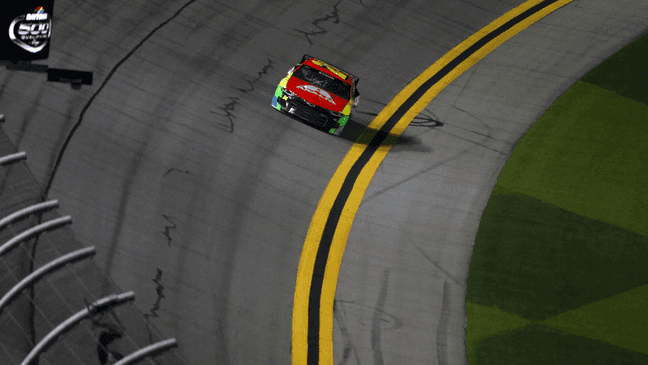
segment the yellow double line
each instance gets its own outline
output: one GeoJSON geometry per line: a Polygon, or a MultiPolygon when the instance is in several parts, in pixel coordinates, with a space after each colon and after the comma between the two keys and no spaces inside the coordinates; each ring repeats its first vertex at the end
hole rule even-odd
{"type": "Polygon", "coordinates": [[[309,228],[299,263],[293,309],[292,346],[292,364],[297,365],[333,364],[333,304],[340,267],[348,236],[356,213],[366,190],[378,167],[395,141],[410,123],[435,96],[455,79],[502,43],[548,14],[574,0],[530,0],[508,12],[458,45],[427,69],[403,89],[376,117],[369,125],[364,133],[345,156],[321,197],[309,228]]]}

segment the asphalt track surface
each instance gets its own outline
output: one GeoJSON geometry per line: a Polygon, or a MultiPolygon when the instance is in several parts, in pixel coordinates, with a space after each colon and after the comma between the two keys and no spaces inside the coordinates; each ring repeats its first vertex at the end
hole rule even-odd
{"type": "MultiPolygon", "coordinates": [[[[3,127],[15,144],[29,153],[28,164],[45,189],[56,166],[48,197],[60,200],[60,213],[74,216],[73,229],[80,241],[97,246],[96,263],[123,288],[137,292],[137,305],[162,332],[179,340],[177,352],[190,364],[288,364],[290,360],[292,303],[301,248],[317,202],[352,141],[331,136],[277,113],[269,105],[276,84],[304,53],[316,55],[359,76],[362,101],[348,125],[365,127],[404,86],[453,47],[523,1],[377,1],[263,2],[149,1],[56,1],[50,67],[94,70],[95,84],[77,91],[64,84],[47,83],[43,74],[0,70],[0,109],[8,119],[3,127]],[[57,166],[59,150],[67,146],[57,166]]],[[[378,168],[355,218],[340,271],[334,313],[334,356],[336,364],[465,364],[465,282],[479,219],[500,171],[518,139],[562,92],[591,68],[648,29],[648,2],[640,1],[575,0],[507,41],[444,89],[412,123],[378,168]]]]}

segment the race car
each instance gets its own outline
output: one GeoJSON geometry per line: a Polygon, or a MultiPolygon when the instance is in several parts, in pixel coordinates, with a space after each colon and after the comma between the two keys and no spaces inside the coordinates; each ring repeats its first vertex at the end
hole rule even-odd
{"type": "Polygon", "coordinates": [[[324,61],[308,55],[304,55],[300,63],[296,65],[290,70],[285,78],[281,80],[272,99],[271,106],[277,110],[336,135],[340,135],[352,112],[352,108],[358,105],[359,93],[357,89],[358,78],[324,61]]]}

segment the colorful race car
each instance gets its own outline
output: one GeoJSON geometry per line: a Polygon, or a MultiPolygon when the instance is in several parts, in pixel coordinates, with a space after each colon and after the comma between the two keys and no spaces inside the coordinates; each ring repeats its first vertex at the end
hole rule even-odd
{"type": "Polygon", "coordinates": [[[332,134],[339,135],[349,119],[353,107],[357,106],[360,94],[357,90],[358,78],[326,62],[305,54],[300,63],[296,65],[290,70],[285,78],[280,81],[271,103],[272,107],[305,122],[316,126],[327,131],[332,134]]]}

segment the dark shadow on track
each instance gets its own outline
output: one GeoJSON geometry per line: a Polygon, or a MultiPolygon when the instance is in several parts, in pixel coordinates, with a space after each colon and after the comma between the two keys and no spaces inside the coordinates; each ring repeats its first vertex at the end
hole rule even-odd
{"type": "MultiPolygon", "coordinates": [[[[354,143],[361,143],[368,144],[378,132],[378,130],[367,128],[369,121],[365,121],[353,116],[352,116],[347,123],[339,137],[354,143]]],[[[394,147],[393,152],[406,151],[404,150],[419,152],[432,152],[431,148],[422,144],[420,138],[403,135],[400,136],[389,134],[381,144],[381,146],[385,146],[389,145],[394,147]]],[[[440,122],[438,126],[442,125],[440,122]]]]}

